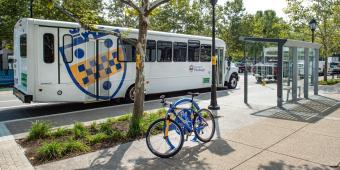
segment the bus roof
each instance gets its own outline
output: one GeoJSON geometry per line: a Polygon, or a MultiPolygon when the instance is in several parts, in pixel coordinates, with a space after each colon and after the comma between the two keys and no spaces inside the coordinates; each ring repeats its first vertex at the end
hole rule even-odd
{"type": "MultiPolygon", "coordinates": [[[[60,21],[52,20],[35,19],[29,18],[22,18],[16,23],[22,23],[26,21],[28,25],[29,24],[54,27],[74,28],[81,28],[80,24],[73,22],[60,21]]],[[[159,35],[173,37],[183,37],[191,39],[210,40],[211,42],[212,38],[210,37],[200,36],[194,35],[182,34],[165,32],[148,30],[148,34],[153,35],[159,35]]],[[[101,25],[97,25],[97,28],[100,29],[109,30],[118,29],[121,31],[128,31],[134,33],[138,33],[138,29],[119,27],[101,25]]],[[[225,46],[226,45],[224,41],[218,38],[216,38],[216,42],[225,46]]]]}

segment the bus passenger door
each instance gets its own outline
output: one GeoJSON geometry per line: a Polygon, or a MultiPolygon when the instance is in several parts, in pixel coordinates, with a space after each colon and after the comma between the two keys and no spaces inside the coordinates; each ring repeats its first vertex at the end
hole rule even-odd
{"type": "Polygon", "coordinates": [[[87,76],[85,81],[84,84],[84,85],[87,90],[91,95],[86,95],[86,101],[92,101],[96,100],[97,90],[96,91],[97,86],[96,71],[96,50],[97,52],[96,44],[96,40],[94,39],[89,39],[87,43],[86,44],[86,50],[85,71],[87,76]]]}
{"type": "Polygon", "coordinates": [[[96,58],[97,73],[99,76],[98,78],[97,76],[96,82],[98,87],[97,90],[97,95],[104,97],[104,101],[105,100],[109,99],[110,95],[110,90],[112,86],[112,85],[110,81],[110,73],[109,66],[110,48],[107,47],[107,45],[105,45],[105,40],[101,39],[98,39],[96,43],[97,43],[97,49],[98,47],[96,58]]]}
{"type": "Polygon", "coordinates": [[[87,95],[86,101],[103,100],[108,100],[110,96],[110,90],[112,85],[110,81],[110,73],[108,69],[109,66],[110,48],[106,47],[105,40],[100,39],[94,40],[96,39],[90,39],[86,44],[86,62],[85,60],[87,78],[86,80],[87,84],[84,84],[88,91],[92,95],[87,95]]]}
{"type": "Polygon", "coordinates": [[[217,48],[217,53],[216,51],[217,57],[217,82],[218,86],[224,86],[224,81],[225,81],[224,79],[225,73],[227,70],[225,68],[224,56],[224,52],[223,48],[217,48]]]}
{"type": "Polygon", "coordinates": [[[49,100],[50,95],[55,93],[55,84],[57,84],[58,78],[58,64],[57,60],[58,56],[58,50],[57,46],[58,42],[58,36],[57,29],[55,28],[43,27],[39,27],[38,36],[38,42],[37,47],[38,52],[37,61],[38,65],[37,66],[37,77],[36,77],[38,88],[37,94],[36,96],[38,101],[49,100]]]}

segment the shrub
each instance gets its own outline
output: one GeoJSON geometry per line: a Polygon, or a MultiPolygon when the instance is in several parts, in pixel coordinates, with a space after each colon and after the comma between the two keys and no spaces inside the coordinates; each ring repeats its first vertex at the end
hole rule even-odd
{"type": "Polygon", "coordinates": [[[157,110],[156,114],[160,115],[158,116],[161,117],[165,117],[165,115],[167,111],[165,108],[160,108],[162,109],[157,110]]]}
{"type": "Polygon", "coordinates": [[[132,114],[130,113],[128,114],[126,114],[118,117],[117,120],[120,121],[127,121],[131,119],[132,114]]]}
{"type": "Polygon", "coordinates": [[[64,143],[64,153],[68,153],[81,152],[85,152],[90,150],[90,148],[86,145],[80,141],[72,140],[72,139],[64,143]]]}
{"type": "Polygon", "coordinates": [[[76,139],[85,137],[88,133],[88,131],[86,127],[85,127],[83,123],[77,122],[73,125],[75,126],[73,128],[74,136],[76,139]]]}
{"type": "Polygon", "coordinates": [[[97,123],[95,121],[93,122],[92,123],[90,126],[91,131],[96,132],[98,131],[97,123]]]}
{"type": "Polygon", "coordinates": [[[108,118],[106,121],[106,123],[113,124],[111,123],[117,122],[117,119],[115,118],[108,118]]]}
{"type": "Polygon", "coordinates": [[[51,131],[51,127],[50,124],[44,121],[39,121],[39,120],[32,123],[32,124],[31,130],[30,128],[28,138],[30,140],[41,139],[49,136],[51,131]]]}
{"type": "Polygon", "coordinates": [[[107,134],[103,133],[98,133],[94,135],[90,135],[86,136],[87,141],[92,145],[99,143],[109,138],[109,136],[107,134]]]}
{"type": "Polygon", "coordinates": [[[64,136],[68,134],[68,130],[64,128],[57,128],[57,130],[51,134],[53,135],[51,136],[58,137],[64,136]]]}
{"type": "Polygon", "coordinates": [[[45,143],[40,147],[38,148],[38,152],[37,152],[40,159],[45,160],[50,160],[62,157],[64,149],[62,144],[58,142],[54,141],[50,143],[45,143]]]}
{"type": "Polygon", "coordinates": [[[319,81],[320,85],[333,85],[339,83],[340,83],[340,79],[329,79],[326,81],[323,80],[319,81]]]}
{"type": "Polygon", "coordinates": [[[159,109],[159,111],[153,113],[147,114],[142,118],[140,124],[142,132],[145,133],[150,125],[155,121],[160,118],[164,117],[163,112],[162,113],[159,109]]]}
{"type": "Polygon", "coordinates": [[[113,133],[112,124],[108,122],[106,122],[101,124],[100,125],[100,132],[104,133],[108,135],[111,135],[113,133]]]}
{"type": "Polygon", "coordinates": [[[142,122],[142,118],[136,118],[132,117],[131,120],[131,121],[128,133],[127,135],[129,136],[127,137],[134,138],[141,135],[142,134],[142,130],[143,126],[141,122],[142,122]]]}
{"type": "Polygon", "coordinates": [[[120,131],[115,131],[117,130],[113,131],[113,132],[110,136],[111,138],[116,139],[121,139],[125,137],[126,135],[126,134],[120,131]]]}

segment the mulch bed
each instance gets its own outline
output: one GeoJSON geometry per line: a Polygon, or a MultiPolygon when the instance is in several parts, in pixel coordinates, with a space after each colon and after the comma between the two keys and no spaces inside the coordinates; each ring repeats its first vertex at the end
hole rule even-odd
{"type": "MultiPolygon", "coordinates": [[[[18,144],[20,144],[25,150],[25,154],[26,156],[33,166],[35,166],[48,163],[73,157],[92,152],[108,148],[113,147],[120,144],[125,143],[139,139],[143,138],[143,134],[135,138],[130,138],[126,137],[117,139],[110,138],[108,139],[93,145],[89,144],[90,143],[85,140],[87,139],[79,139],[76,141],[81,141],[85,144],[90,147],[89,151],[85,152],[81,152],[71,153],[65,155],[61,158],[57,158],[53,160],[48,160],[40,159],[38,154],[37,153],[37,149],[43,145],[45,143],[49,143],[53,141],[62,142],[64,142],[74,137],[72,133],[68,133],[67,135],[59,137],[50,137],[43,139],[32,140],[30,141],[26,139],[20,139],[16,140],[18,144]]],[[[119,121],[112,124],[112,128],[121,132],[123,132],[127,133],[129,128],[129,121],[119,121]]],[[[97,134],[90,129],[90,126],[85,127],[87,128],[91,135],[97,134]]]]}

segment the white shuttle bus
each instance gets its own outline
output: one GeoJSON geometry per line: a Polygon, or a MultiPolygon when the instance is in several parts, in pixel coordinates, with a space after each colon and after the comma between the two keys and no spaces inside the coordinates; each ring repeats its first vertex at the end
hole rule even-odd
{"type": "MultiPolygon", "coordinates": [[[[133,101],[135,74],[135,55],[136,51],[134,44],[138,35],[138,30],[134,29],[105,26],[97,26],[98,29],[110,31],[114,30],[123,34],[125,39],[99,32],[86,31],[76,23],[25,18],[18,21],[14,29],[14,54],[15,58],[14,69],[14,94],[25,103],[34,102],[86,102],[102,100],[109,100],[115,98],[125,98],[133,101]]],[[[186,90],[210,87],[211,83],[211,38],[199,36],[149,31],[147,38],[147,46],[144,71],[145,77],[145,90],[147,94],[186,90]]],[[[217,80],[218,86],[233,85],[238,79],[238,75],[229,71],[225,58],[226,44],[221,40],[217,38],[216,43],[218,59],[217,58],[218,72],[217,80]]]]}

